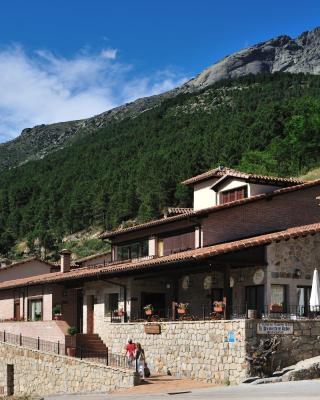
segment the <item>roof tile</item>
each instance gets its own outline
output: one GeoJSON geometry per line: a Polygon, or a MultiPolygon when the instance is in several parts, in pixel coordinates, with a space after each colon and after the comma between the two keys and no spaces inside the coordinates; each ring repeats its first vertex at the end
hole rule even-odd
{"type": "Polygon", "coordinates": [[[32,277],[19,279],[0,283],[0,290],[10,289],[16,287],[54,283],[83,278],[98,277],[103,275],[114,274],[138,270],[144,270],[165,264],[169,264],[176,263],[181,261],[196,260],[236,251],[246,248],[254,247],[272,243],[276,241],[304,236],[311,234],[320,233],[320,223],[290,228],[284,231],[275,232],[239,240],[196,249],[182,252],[162,257],[141,261],[135,261],[120,263],[111,263],[105,266],[104,265],[80,268],[63,273],[58,272],[32,277]]]}

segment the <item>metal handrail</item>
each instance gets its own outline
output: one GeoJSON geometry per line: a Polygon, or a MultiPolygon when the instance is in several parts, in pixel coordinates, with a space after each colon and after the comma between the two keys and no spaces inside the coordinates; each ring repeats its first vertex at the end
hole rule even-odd
{"type": "Polygon", "coordinates": [[[59,341],[55,342],[44,340],[39,337],[36,338],[32,337],[23,336],[22,334],[13,334],[4,330],[5,331],[0,331],[0,342],[12,344],[42,351],[56,354],[61,355],[65,355],[65,345],[59,341]]]}

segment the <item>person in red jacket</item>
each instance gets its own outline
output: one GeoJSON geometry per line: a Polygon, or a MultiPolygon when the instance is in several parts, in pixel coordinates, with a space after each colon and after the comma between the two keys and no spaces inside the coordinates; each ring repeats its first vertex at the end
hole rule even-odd
{"type": "Polygon", "coordinates": [[[137,347],[135,343],[133,343],[132,339],[129,339],[127,344],[125,347],[126,355],[128,362],[128,363],[130,366],[135,358],[135,354],[137,347]]]}

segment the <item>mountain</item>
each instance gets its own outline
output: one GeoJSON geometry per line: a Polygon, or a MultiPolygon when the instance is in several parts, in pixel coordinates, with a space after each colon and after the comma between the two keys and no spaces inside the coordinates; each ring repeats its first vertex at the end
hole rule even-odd
{"type": "Polygon", "coordinates": [[[114,228],[124,221],[139,222],[158,217],[166,206],[190,207],[192,198],[191,193],[178,182],[219,165],[225,165],[246,171],[273,175],[298,176],[320,165],[320,76],[300,74],[276,73],[268,74],[250,75],[216,83],[199,91],[181,93],[165,100],[132,118],[127,118],[109,123],[88,133],[74,136],[69,145],[57,151],[52,152],[42,159],[30,161],[19,167],[4,171],[0,175],[0,253],[7,254],[18,240],[24,240],[32,251],[35,242],[47,248],[48,252],[58,248],[58,243],[64,235],[94,227],[101,230],[114,228]]]}
{"type": "Polygon", "coordinates": [[[272,73],[279,72],[314,74],[320,74],[320,27],[311,31],[302,33],[298,38],[293,39],[288,36],[281,36],[247,48],[226,57],[205,70],[197,76],[179,87],[166,93],[137,100],[88,119],[45,125],[24,129],[19,137],[6,143],[0,144],[0,171],[17,166],[31,160],[42,158],[48,154],[67,145],[76,137],[89,134],[100,128],[108,126],[108,124],[121,121],[127,118],[133,118],[148,110],[158,106],[163,102],[180,94],[200,91],[217,82],[236,78],[250,74],[272,73]]]}
{"type": "Polygon", "coordinates": [[[186,90],[199,90],[221,80],[227,79],[231,79],[250,74],[254,74],[282,72],[295,73],[316,74],[320,74],[320,26],[316,29],[302,33],[298,38],[293,39],[288,36],[280,36],[247,48],[226,57],[222,60],[206,69],[196,77],[185,84],[181,89],[186,90]]]}

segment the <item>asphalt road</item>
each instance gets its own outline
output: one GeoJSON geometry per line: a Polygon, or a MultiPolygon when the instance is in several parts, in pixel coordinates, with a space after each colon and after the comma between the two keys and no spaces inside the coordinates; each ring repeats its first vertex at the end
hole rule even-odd
{"type": "Polygon", "coordinates": [[[162,400],[171,398],[175,400],[186,400],[190,399],[203,400],[246,400],[250,399],[259,400],[272,400],[291,399],[289,400],[315,399],[320,400],[320,380],[314,380],[312,381],[303,381],[258,385],[243,385],[228,387],[220,387],[201,389],[196,389],[182,393],[182,389],[178,392],[151,394],[128,394],[122,393],[106,395],[93,394],[79,395],[61,395],[44,397],[47,400],[126,400],[142,400],[140,398],[156,400],[162,400]]]}

